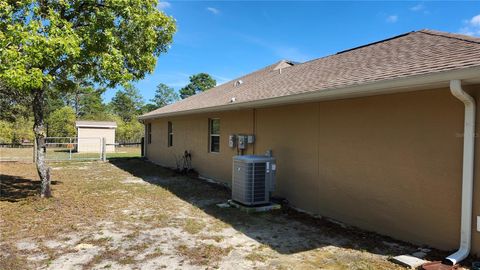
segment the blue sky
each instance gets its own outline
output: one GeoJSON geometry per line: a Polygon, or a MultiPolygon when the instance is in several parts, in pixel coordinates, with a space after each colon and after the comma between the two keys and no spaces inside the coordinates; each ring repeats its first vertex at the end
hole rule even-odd
{"type": "MultiPolygon", "coordinates": [[[[164,1],[159,4],[159,8],[177,20],[177,31],[169,51],[159,57],[155,71],[135,84],[147,102],[154,96],[156,85],[161,82],[173,87],[177,90],[187,84],[189,75],[205,72],[213,76],[219,84],[266,66],[282,59],[287,59],[301,62],[321,57],[347,49],[415,30],[427,28],[436,30],[480,36],[480,3],[472,1],[459,2],[432,1],[378,2],[320,2],[308,1],[304,2],[268,1],[258,2],[248,1],[164,1]]],[[[104,98],[108,102],[115,93],[115,88],[105,92],[104,98]]]]}

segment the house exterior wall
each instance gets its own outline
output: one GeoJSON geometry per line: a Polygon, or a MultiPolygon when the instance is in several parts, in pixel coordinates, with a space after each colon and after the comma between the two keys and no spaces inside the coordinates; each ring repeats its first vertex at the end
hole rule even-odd
{"type": "MultiPolygon", "coordinates": [[[[244,110],[240,111],[235,111],[219,113],[205,114],[160,119],[152,121],[152,138],[151,143],[146,143],[146,155],[148,159],[167,167],[176,168],[185,150],[191,151],[192,157],[192,167],[197,170],[203,176],[210,178],[214,180],[228,183],[231,178],[231,169],[232,157],[237,154],[237,151],[228,147],[228,135],[236,133],[246,133],[251,134],[253,131],[253,110],[244,110]],[[209,118],[220,118],[220,153],[209,153],[209,134],[208,124],[209,118]],[[168,122],[172,121],[173,137],[173,145],[168,148],[168,122]]],[[[245,154],[252,153],[250,148],[245,154]]]]}
{"type": "MultiPolygon", "coordinates": [[[[111,128],[92,128],[79,127],[77,130],[78,143],[77,152],[101,152],[101,143],[102,143],[100,138],[106,138],[106,144],[115,144],[115,129],[111,128]]],[[[106,152],[115,152],[115,145],[106,145],[106,152]]]]}
{"type": "MultiPolygon", "coordinates": [[[[452,96],[447,88],[406,93],[265,108],[166,118],[152,121],[152,144],[147,145],[147,158],[163,165],[175,167],[174,153],[179,156],[187,149],[192,151],[192,166],[203,176],[230,184],[231,178],[232,157],[237,153],[228,147],[228,134],[244,133],[257,135],[255,145],[248,148],[247,154],[262,154],[270,148],[277,159],[277,176],[276,195],[286,197],[293,206],[312,213],[328,217],[356,226],[417,244],[426,244],[446,250],[456,249],[459,243],[463,128],[463,104],[452,96]],[[208,153],[208,118],[221,118],[221,150],[219,154],[208,153]],[[174,147],[167,147],[167,121],[172,121],[174,132],[174,147]]],[[[480,157],[475,160],[476,166],[474,200],[473,253],[480,255],[480,232],[476,232],[476,216],[480,216],[480,157]]],[[[476,153],[480,155],[480,145],[476,144],[476,153]]]]}

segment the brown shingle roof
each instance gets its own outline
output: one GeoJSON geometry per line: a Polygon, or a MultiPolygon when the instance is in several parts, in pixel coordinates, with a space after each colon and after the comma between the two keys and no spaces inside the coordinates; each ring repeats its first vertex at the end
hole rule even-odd
{"type": "Polygon", "coordinates": [[[328,90],[412,76],[466,68],[480,66],[480,38],[429,30],[419,30],[374,43],[340,52],[336,54],[299,64],[291,64],[279,69],[275,67],[284,66],[287,61],[281,61],[249,74],[188,98],[145,114],[140,118],[147,118],[167,114],[228,105],[234,99],[234,103],[243,103],[304,93],[328,90]],[[243,81],[240,85],[234,86],[237,80],[243,81]]]}

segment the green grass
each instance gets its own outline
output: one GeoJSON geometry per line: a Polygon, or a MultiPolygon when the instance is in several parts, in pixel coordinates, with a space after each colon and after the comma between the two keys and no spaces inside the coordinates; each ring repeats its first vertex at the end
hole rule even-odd
{"type": "Polygon", "coordinates": [[[141,148],[139,147],[117,147],[115,153],[107,153],[107,159],[110,158],[128,158],[141,157],[141,148]]]}
{"type": "MultiPolygon", "coordinates": [[[[64,147],[66,148],[47,148],[46,159],[50,161],[71,160],[97,160],[101,158],[100,152],[92,152],[86,153],[80,152],[80,153],[72,151],[70,154],[70,148],[64,147]]],[[[0,148],[0,161],[20,161],[33,162],[33,146],[28,148],[0,148]]],[[[141,156],[141,147],[116,147],[115,152],[107,152],[107,158],[133,158],[141,156]]]]}
{"type": "Polygon", "coordinates": [[[82,159],[98,159],[102,156],[100,156],[100,152],[87,153],[79,152],[81,153],[75,152],[72,151],[70,154],[70,149],[66,148],[58,148],[48,149],[47,147],[46,159],[49,160],[68,160],[73,159],[71,160],[82,159]]]}

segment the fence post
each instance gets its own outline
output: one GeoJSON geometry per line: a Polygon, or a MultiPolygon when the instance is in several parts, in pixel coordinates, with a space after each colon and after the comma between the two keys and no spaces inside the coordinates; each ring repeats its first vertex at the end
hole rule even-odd
{"type": "Polygon", "coordinates": [[[33,153],[33,162],[35,165],[37,158],[37,143],[36,138],[34,138],[33,153]]]}
{"type": "Polygon", "coordinates": [[[102,161],[104,161],[105,163],[106,159],[106,138],[104,137],[102,137],[102,161]]]}
{"type": "Polygon", "coordinates": [[[145,141],[143,136],[141,139],[141,157],[144,157],[145,156],[144,141],[145,141]]]}
{"type": "Polygon", "coordinates": [[[71,149],[72,143],[72,139],[70,136],[69,141],[69,146],[68,144],[69,152],[69,160],[72,160],[72,147],[71,149]]]}

